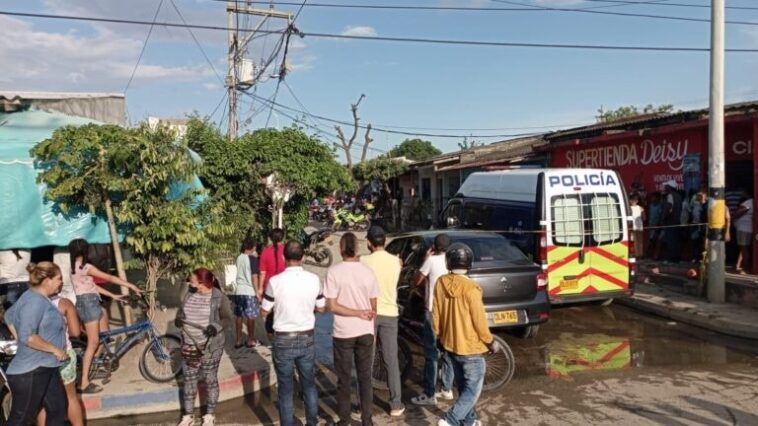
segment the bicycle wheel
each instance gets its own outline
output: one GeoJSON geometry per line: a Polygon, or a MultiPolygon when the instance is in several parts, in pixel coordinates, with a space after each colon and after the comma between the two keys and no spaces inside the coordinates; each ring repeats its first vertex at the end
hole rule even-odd
{"type": "MultiPolygon", "coordinates": [[[[378,339],[375,347],[375,351],[372,372],[372,382],[374,389],[381,390],[389,390],[388,379],[388,374],[384,362],[381,350],[381,345],[378,339]]],[[[411,350],[407,343],[402,339],[398,339],[398,364],[401,375],[401,382],[406,380],[412,366],[412,355],[411,350]]]]}
{"type": "Polygon", "coordinates": [[[156,338],[147,344],[140,358],[139,365],[140,371],[144,378],[151,382],[162,383],[170,381],[176,377],[180,372],[182,367],[181,344],[181,339],[177,336],[167,334],[156,338]]]}
{"type": "Polygon", "coordinates": [[[485,355],[486,363],[486,373],[483,388],[484,391],[488,391],[498,389],[508,383],[513,377],[515,370],[515,358],[512,351],[507,343],[501,338],[497,336],[493,336],[495,340],[499,343],[501,350],[494,354],[489,354],[485,355]]]}

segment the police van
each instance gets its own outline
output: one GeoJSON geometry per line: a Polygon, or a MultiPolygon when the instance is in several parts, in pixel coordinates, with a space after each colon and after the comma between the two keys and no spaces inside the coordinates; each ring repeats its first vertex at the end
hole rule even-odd
{"type": "Polygon", "coordinates": [[[457,193],[448,203],[438,218],[440,227],[493,230],[504,235],[541,266],[542,272],[538,278],[546,281],[551,303],[557,304],[598,300],[609,301],[613,298],[632,294],[635,262],[631,237],[631,216],[626,196],[620,177],[615,171],[599,169],[547,169],[525,168],[497,171],[472,173],[464,182],[457,193]]]}

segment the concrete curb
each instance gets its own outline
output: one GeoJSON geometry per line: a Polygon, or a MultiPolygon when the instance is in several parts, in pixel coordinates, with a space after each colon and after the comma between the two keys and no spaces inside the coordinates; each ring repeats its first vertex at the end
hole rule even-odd
{"type": "MultiPolygon", "coordinates": [[[[723,334],[743,338],[758,340],[758,323],[751,324],[732,321],[728,319],[706,314],[691,310],[669,306],[654,300],[648,300],[645,296],[649,298],[654,296],[638,293],[637,295],[627,298],[620,298],[616,300],[617,303],[648,313],[709,330],[723,334]]],[[[756,315],[758,318],[758,311],[756,315]]]]}
{"type": "MultiPolygon", "coordinates": [[[[84,396],[82,400],[88,420],[101,419],[122,416],[177,411],[181,410],[181,388],[174,382],[159,390],[128,393],[101,396],[97,394],[84,396]]],[[[271,368],[233,376],[219,380],[220,390],[219,402],[234,399],[273,386],[276,382],[275,375],[271,374],[271,368]]],[[[199,395],[204,395],[204,388],[201,383],[199,395]]],[[[200,405],[197,401],[196,407],[200,405]]]]}

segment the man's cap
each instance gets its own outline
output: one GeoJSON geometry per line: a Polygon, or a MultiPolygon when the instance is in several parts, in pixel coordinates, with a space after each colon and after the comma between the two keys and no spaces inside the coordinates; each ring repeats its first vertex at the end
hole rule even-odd
{"type": "Polygon", "coordinates": [[[674,188],[674,189],[678,188],[678,185],[676,181],[672,179],[673,180],[668,180],[664,185],[668,187],[674,188]]]}

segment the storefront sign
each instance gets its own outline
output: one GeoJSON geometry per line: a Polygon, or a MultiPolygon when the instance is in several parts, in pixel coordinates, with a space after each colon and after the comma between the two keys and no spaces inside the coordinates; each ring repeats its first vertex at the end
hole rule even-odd
{"type": "Polygon", "coordinates": [[[685,154],[688,152],[688,139],[671,142],[665,139],[658,141],[646,139],[638,143],[632,143],[613,145],[574,151],[570,150],[564,153],[567,167],[578,168],[615,168],[640,165],[647,166],[653,164],[667,164],[671,171],[681,171],[685,154]]]}

